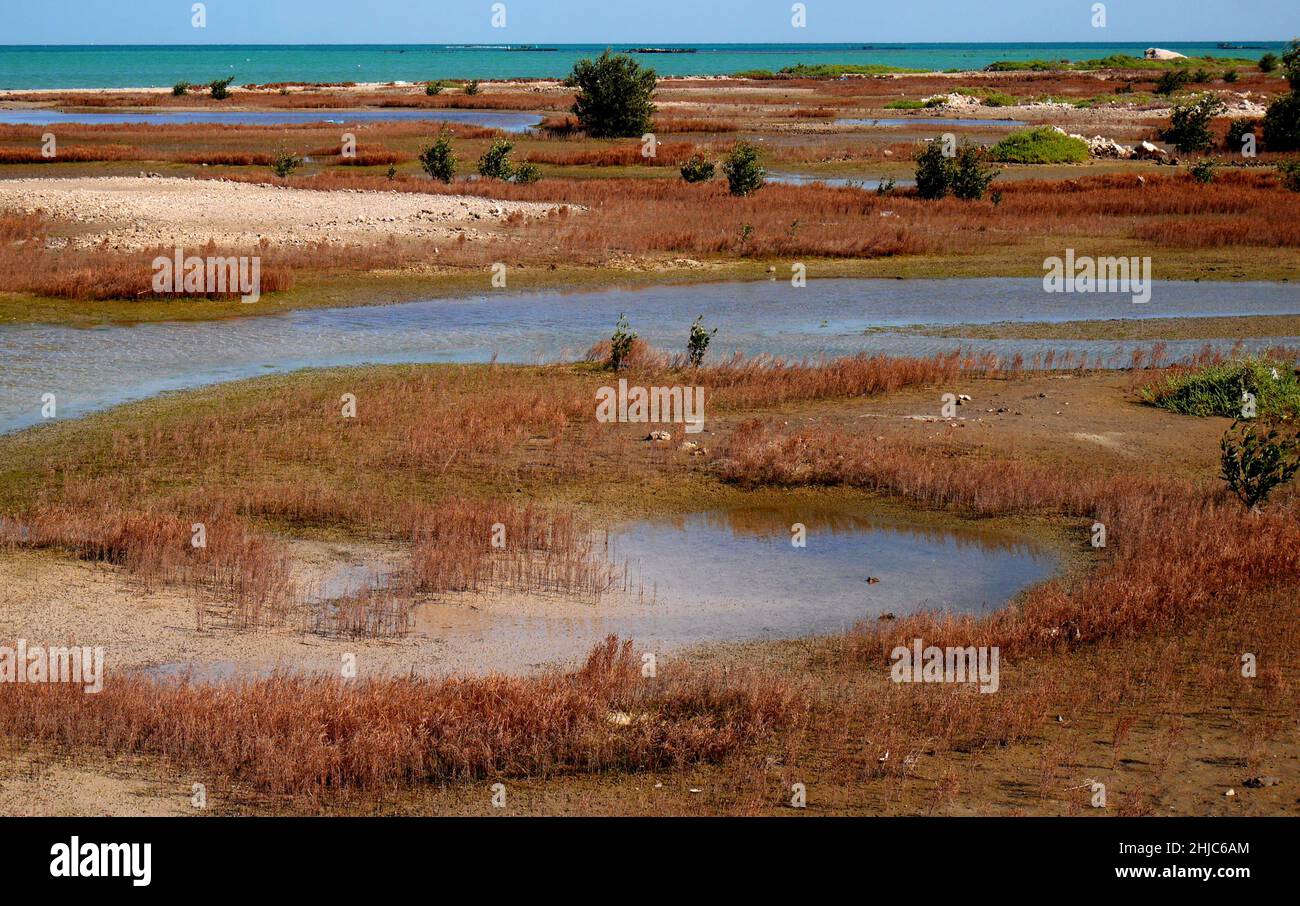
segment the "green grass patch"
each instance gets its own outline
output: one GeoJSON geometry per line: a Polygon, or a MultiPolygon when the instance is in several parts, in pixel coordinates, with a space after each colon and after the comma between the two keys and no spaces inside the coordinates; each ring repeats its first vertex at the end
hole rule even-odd
{"type": "Polygon", "coordinates": [[[979,99],[984,106],[997,107],[1015,106],[1020,102],[1017,98],[1007,93],[988,88],[958,88],[955,93],[979,99]]]}
{"type": "Polygon", "coordinates": [[[795,78],[836,78],[842,75],[865,75],[903,73],[922,73],[928,70],[912,69],[881,64],[797,64],[780,70],[780,74],[795,78]]]}
{"type": "Polygon", "coordinates": [[[1084,141],[1061,134],[1048,125],[1016,132],[994,145],[990,152],[992,159],[1001,162],[1027,164],[1045,164],[1078,163],[1088,160],[1090,156],[1088,146],[1084,141]]]}
{"type": "Polygon", "coordinates": [[[1175,374],[1142,388],[1141,397],[1144,402],[1176,413],[1197,416],[1221,416],[1235,418],[1242,414],[1245,392],[1254,395],[1257,415],[1277,415],[1300,410],[1300,386],[1293,365],[1264,358],[1250,357],[1206,366],[1193,371],[1175,374]]]}
{"type": "Polygon", "coordinates": [[[1242,58],[1191,57],[1169,60],[1152,60],[1126,55],[1118,54],[1105,57],[1076,61],[1063,60],[1053,61],[1039,59],[1024,61],[997,61],[987,66],[985,71],[1082,71],[1112,69],[1133,70],[1152,70],[1156,71],[1194,67],[1221,67],[1226,66],[1255,67],[1258,61],[1242,58]]]}
{"type": "Polygon", "coordinates": [[[921,109],[926,106],[924,102],[916,99],[899,99],[888,103],[884,105],[884,109],[897,110],[910,110],[921,109]]]}

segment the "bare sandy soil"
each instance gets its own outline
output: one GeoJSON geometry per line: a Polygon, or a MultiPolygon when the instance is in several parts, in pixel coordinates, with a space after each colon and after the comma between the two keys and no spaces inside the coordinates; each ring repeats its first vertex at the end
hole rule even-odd
{"type": "Polygon", "coordinates": [[[225,246],[254,245],[263,240],[291,245],[322,243],[369,244],[395,238],[455,239],[460,237],[479,238],[515,213],[531,219],[546,216],[555,206],[469,197],[394,192],[301,190],[285,187],[235,182],[154,177],[83,177],[79,178],[7,180],[0,182],[0,209],[42,210],[54,217],[75,221],[89,228],[74,241],[83,246],[104,242],[115,248],[133,250],[167,245],[200,246],[210,241],[225,246]]]}

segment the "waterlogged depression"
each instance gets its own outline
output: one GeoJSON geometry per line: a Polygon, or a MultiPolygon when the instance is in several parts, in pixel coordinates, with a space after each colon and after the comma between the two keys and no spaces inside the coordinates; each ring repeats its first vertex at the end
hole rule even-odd
{"type": "MultiPolygon", "coordinates": [[[[777,280],[591,292],[499,293],[392,305],[309,310],[215,322],[168,322],[86,329],[44,324],[0,325],[0,432],[40,423],[45,394],[55,394],[57,417],[68,417],[168,391],[310,367],[423,362],[542,362],[578,358],[596,341],[608,338],[620,313],[627,312],[633,329],[652,345],[681,351],[692,320],[702,312],[719,330],[710,353],[714,358],[734,352],[812,359],[860,353],[927,355],[959,348],[1008,356],[1083,353],[1105,366],[1127,366],[1133,349],[1151,349],[1151,341],[1087,340],[968,340],[920,336],[900,329],[907,326],[1175,317],[1300,314],[1300,292],[1288,283],[1155,282],[1148,304],[1134,304],[1125,293],[1047,294],[1040,279],[811,280],[798,289],[783,275],[777,280]]],[[[1174,359],[1200,351],[1206,340],[1167,341],[1167,355],[1174,359]]],[[[1244,349],[1300,344],[1300,337],[1274,337],[1241,343],[1244,349]]],[[[1216,344],[1229,349],[1236,340],[1216,344]]]]}
{"type": "MultiPolygon", "coordinates": [[[[643,520],[613,527],[608,534],[608,556],[627,571],[629,586],[594,603],[557,597],[521,595],[458,597],[419,603],[412,616],[410,637],[365,655],[383,660],[386,673],[524,673],[548,665],[572,665],[610,633],[636,640],[639,648],[669,653],[692,645],[801,637],[839,632],[863,621],[925,609],[977,613],[999,608],[1023,589],[1049,577],[1059,569],[1059,559],[1046,544],[1023,535],[983,528],[934,527],[891,517],[868,516],[844,505],[804,504],[699,512],[668,519],[643,520]],[[796,522],[803,527],[802,548],[792,544],[796,522]]],[[[152,666],[154,675],[220,682],[287,666],[267,652],[252,664],[223,660],[176,661],[152,666]]],[[[349,594],[384,583],[384,565],[337,564],[324,585],[328,594],[349,594]]],[[[290,669],[327,671],[337,667],[332,650],[305,662],[298,646],[290,669]]]]}

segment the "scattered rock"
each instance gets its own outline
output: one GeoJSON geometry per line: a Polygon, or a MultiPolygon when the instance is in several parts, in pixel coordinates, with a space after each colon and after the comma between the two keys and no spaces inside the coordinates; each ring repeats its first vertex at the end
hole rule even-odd
{"type": "Polygon", "coordinates": [[[1243,782],[1243,786],[1250,788],[1258,788],[1269,787],[1278,785],[1282,782],[1278,777],[1270,775],[1265,775],[1247,779],[1243,782]]]}
{"type": "Polygon", "coordinates": [[[1184,59],[1187,57],[1181,53],[1161,48],[1153,47],[1145,50],[1144,57],[1149,60],[1163,60],[1184,59]]]}
{"type": "Polygon", "coordinates": [[[871,576],[866,579],[867,584],[878,584],[881,580],[877,577],[871,576]]]}
{"type": "Polygon", "coordinates": [[[1164,160],[1168,158],[1168,153],[1152,143],[1148,141],[1142,141],[1134,148],[1133,155],[1134,159],[1141,159],[1164,160]]]}
{"type": "Polygon", "coordinates": [[[672,440],[672,435],[670,432],[662,430],[657,430],[649,433],[643,440],[654,442],[667,442],[672,440]]]}

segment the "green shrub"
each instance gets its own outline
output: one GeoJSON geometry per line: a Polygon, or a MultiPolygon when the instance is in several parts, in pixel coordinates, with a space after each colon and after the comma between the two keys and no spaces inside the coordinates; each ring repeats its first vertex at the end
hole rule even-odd
{"type": "Polygon", "coordinates": [[[1170,69],[1163,72],[1156,82],[1155,90],[1156,94],[1168,96],[1185,87],[1191,80],[1191,76],[1186,70],[1176,69],[1170,69]]]}
{"type": "Polygon", "coordinates": [[[511,179],[515,184],[531,184],[537,182],[541,177],[541,172],[537,165],[530,162],[525,162],[514,167],[511,179]]]}
{"type": "Polygon", "coordinates": [[[736,144],[723,164],[723,172],[727,180],[730,193],[737,196],[747,195],[761,188],[765,183],[765,170],[759,163],[758,150],[752,145],[743,141],[736,144]]]}
{"type": "Polygon", "coordinates": [[[212,98],[218,100],[223,100],[230,97],[229,87],[235,78],[233,76],[228,78],[214,80],[208,84],[212,98]]]}
{"type": "Polygon", "coordinates": [[[450,140],[447,135],[441,133],[433,144],[422,148],[418,156],[421,166],[430,177],[445,183],[452,183],[457,170],[458,162],[452,148],[450,140]]]}
{"type": "Polygon", "coordinates": [[[701,366],[708,347],[712,338],[717,332],[717,327],[710,331],[703,324],[704,316],[700,315],[692,324],[688,340],[688,358],[691,365],[697,368],[701,366]]]}
{"type": "Polygon", "coordinates": [[[952,176],[951,189],[954,196],[963,200],[977,200],[982,199],[989,185],[1001,172],[986,165],[987,152],[984,148],[964,143],[958,151],[952,176]]]}
{"type": "Polygon", "coordinates": [[[1089,148],[1086,142],[1063,134],[1048,125],[1015,132],[995,145],[990,149],[990,157],[994,160],[1007,163],[1034,164],[1076,163],[1089,160],[1089,148]]]}
{"type": "Polygon", "coordinates": [[[614,333],[611,337],[610,356],[607,364],[610,369],[616,371],[622,370],[626,365],[634,343],[639,335],[629,331],[629,325],[625,314],[620,314],[614,333]]]}
{"type": "Polygon", "coordinates": [[[1216,165],[1214,161],[1209,159],[1203,159],[1195,164],[1190,170],[1190,174],[1196,183],[1205,184],[1209,184],[1214,181],[1216,165]]]}
{"type": "Polygon", "coordinates": [[[681,176],[687,183],[698,183],[710,180],[715,176],[716,166],[702,155],[697,153],[692,156],[680,169],[681,176]]]}
{"type": "Polygon", "coordinates": [[[188,93],[188,89],[193,86],[186,81],[179,81],[172,86],[172,96],[184,96],[188,93]]]}
{"type": "Polygon", "coordinates": [[[906,98],[892,101],[884,105],[885,109],[896,110],[910,110],[921,109],[926,106],[922,101],[914,99],[907,99],[906,98]]]}
{"type": "Polygon", "coordinates": [[[444,88],[444,85],[442,81],[431,81],[426,83],[425,88],[426,95],[433,96],[441,94],[444,88]]]}
{"type": "Polygon", "coordinates": [[[1244,392],[1255,396],[1257,415],[1270,416],[1290,413],[1300,408],[1300,386],[1292,365],[1264,358],[1249,357],[1205,366],[1197,370],[1171,375],[1142,389],[1141,398],[1149,404],[1184,415],[1238,417],[1242,414],[1244,392]]]}
{"type": "Polygon", "coordinates": [[[917,165],[915,176],[918,194],[922,199],[931,200],[941,199],[947,195],[951,187],[954,162],[943,154],[942,140],[936,139],[926,143],[925,147],[917,154],[915,160],[917,165]]]}
{"type": "Polygon", "coordinates": [[[1206,94],[1194,103],[1176,105],[1172,111],[1170,125],[1160,134],[1164,140],[1175,145],[1180,152],[1189,152],[1202,151],[1209,149],[1213,143],[1213,136],[1210,130],[1211,119],[1225,109],[1224,103],[1215,96],[1206,94]]]}
{"type": "Polygon", "coordinates": [[[1221,439],[1221,476],[1231,491],[1252,511],[1262,506],[1275,488],[1291,480],[1300,470],[1300,441],[1294,421],[1283,419],[1238,419],[1221,439]]]}
{"type": "Polygon", "coordinates": [[[629,55],[614,55],[607,49],[598,59],[579,59],[564,84],[577,89],[572,111],[583,128],[593,137],[638,137],[651,130],[654,107],[651,100],[656,84],[656,75],[654,69],[644,68],[629,55]]]}
{"type": "Polygon", "coordinates": [[[1300,39],[1294,39],[1288,43],[1287,50],[1281,55],[1282,67],[1288,79],[1289,84],[1293,92],[1300,92],[1300,39]]]}
{"type": "Polygon", "coordinates": [[[1223,82],[1231,84],[1238,82],[1239,76],[1238,71],[1234,69],[1230,69],[1225,71],[1222,75],[1223,82]]]}
{"type": "Polygon", "coordinates": [[[1283,186],[1291,191],[1300,192],[1300,160],[1291,160],[1279,163],[1277,166],[1278,173],[1283,186]]]}
{"type": "Polygon", "coordinates": [[[1276,70],[1279,65],[1279,59],[1277,55],[1271,52],[1267,52],[1260,57],[1258,64],[1260,71],[1266,73],[1270,73],[1276,70]]]}
{"type": "Polygon", "coordinates": [[[1300,150],[1300,93],[1294,91],[1273,101],[1268,107],[1263,126],[1263,144],[1268,151],[1291,151],[1300,150]]]}
{"type": "Polygon", "coordinates": [[[980,99],[984,106],[995,107],[1015,106],[1019,100],[1012,95],[989,88],[958,88],[955,93],[980,99]]]}
{"type": "Polygon", "coordinates": [[[467,82],[464,87],[464,94],[472,96],[479,94],[480,88],[480,81],[475,79],[467,82]]]}
{"type": "Polygon", "coordinates": [[[271,167],[276,176],[282,179],[286,178],[303,165],[302,158],[286,149],[282,148],[277,151],[271,167]]]}
{"type": "Polygon", "coordinates": [[[499,139],[494,141],[490,147],[479,160],[477,165],[479,174],[483,177],[504,180],[509,180],[513,174],[513,168],[510,161],[509,156],[513,149],[513,143],[503,139],[499,139]]]}
{"type": "Polygon", "coordinates": [[[1258,125],[1258,120],[1251,118],[1237,118],[1230,122],[1225,139],[1225,148],[1235,153],[1240,153],[1243,148],[1243,140],[1246,135],[1254,133],[1258,125]]]}
{"type": "Polygon", "coordinates": [[[1190,82],[1197,84],[1205,84],[1211,81],[1213,77],[1211,73],[1206,68],[1198,68],[1190,75],[1190,82]]]}

